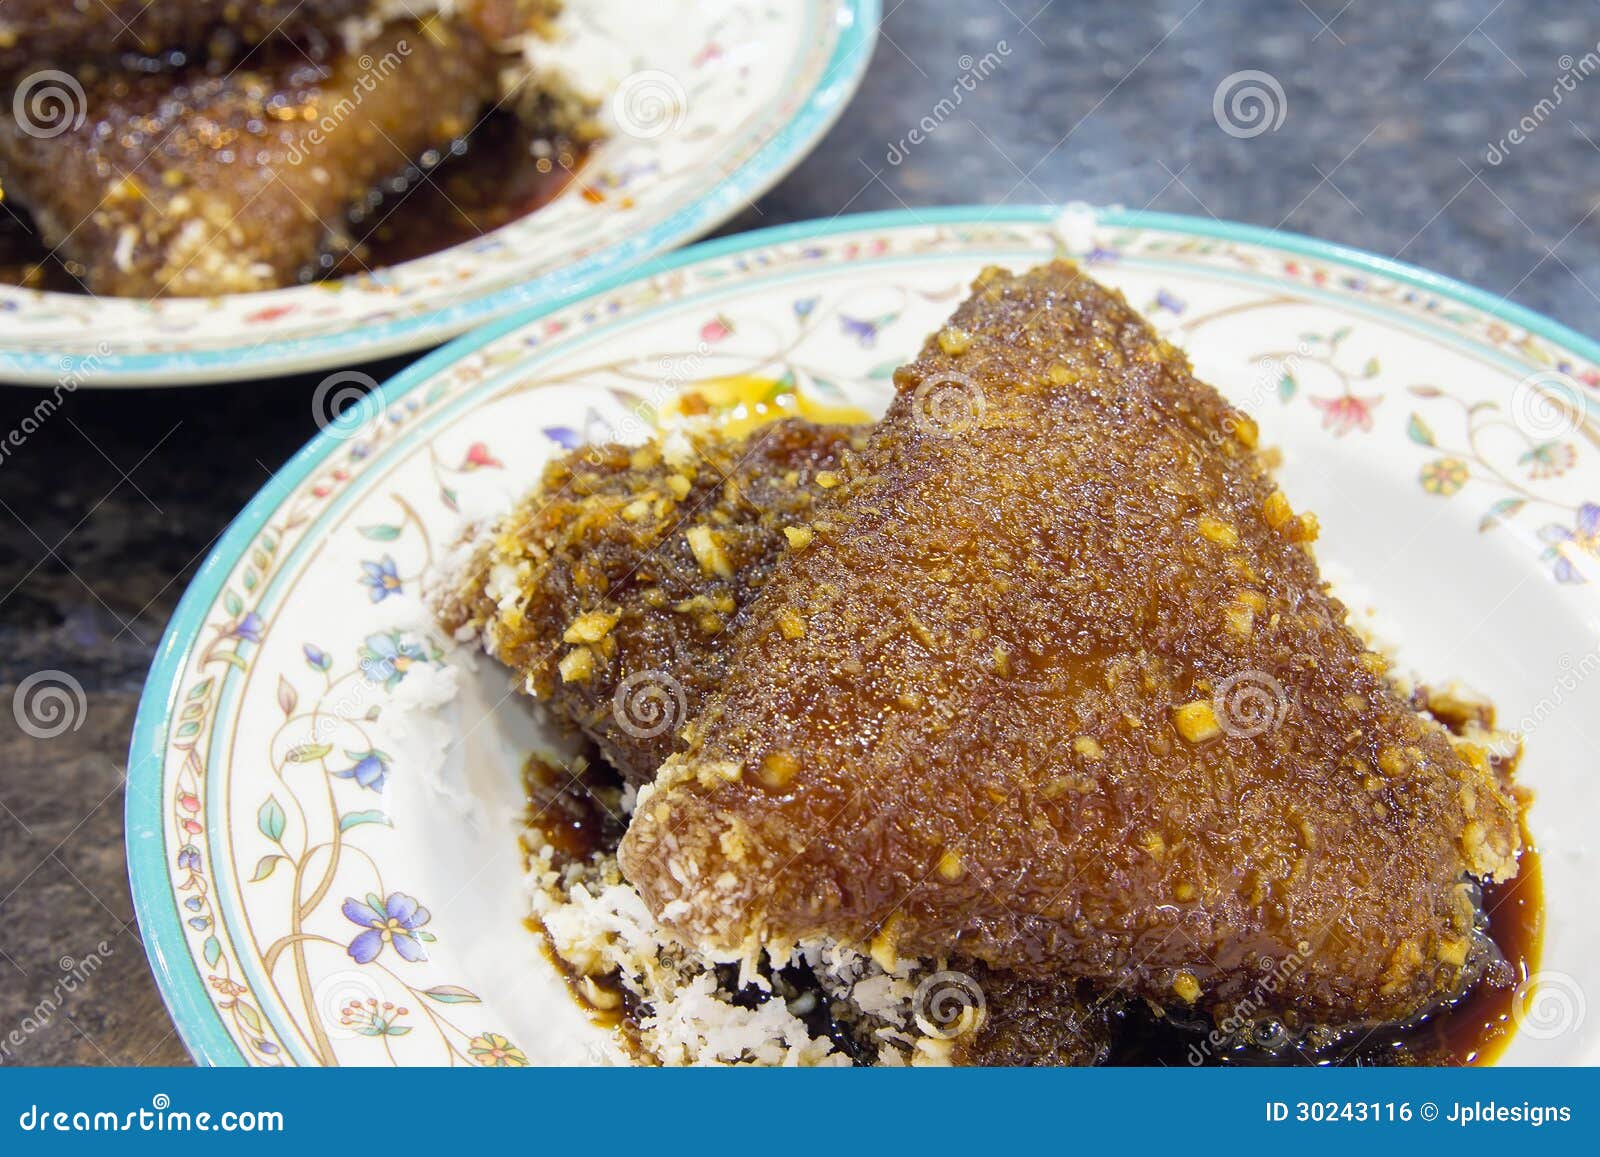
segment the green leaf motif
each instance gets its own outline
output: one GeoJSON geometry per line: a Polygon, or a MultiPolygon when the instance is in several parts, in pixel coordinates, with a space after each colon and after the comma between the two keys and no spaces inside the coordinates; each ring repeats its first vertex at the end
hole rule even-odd
{"type": "Polygon", "coordinates": [[[239,1016],[255,1033],[259,1034],[262,1029],[262,1023],[259,1014],[253,1006],[241,1000],[236,1000],[234,1006],[235,1010],[239,1016]]]}
{"type": "Polygon", "coordinates": [[[1429,427],[1418,414],[1413,412],[1410,416],[1407,426],[1407,435],[1413,442],[1423,446],[1432,447],[1436,446],[1435,436],[1429,427]]]}
{"type": "Polygon", "coordinates": [[[355,827],[367,824],[380,824],[386,826],[392,826],[392,821],[383,811],[375,810],[347,813],[340,818],[339,829],[342,833],[355,827]]]}
{"type": "Polygon", "coordinates": [[[390,524],[377,524],[359,528],[360,533],[370,540],[384,542],[396,540],[400,537],[402,530],[401,526],[390,524]]]}
{"type": "Polygon", "coordinates": [[[266,837],[276,843],[280,843],[286,824],[285,812],[274,796],[270,796],[258,811],[258,828],[266,837]]]}
{"type": "Polygon", "coordinates": [[[1371,357],[1366,362],[1363,369],[1363,376],[1370,379],[1376,377],[1380,372],[1380,363],[1377,357],[1371,357]]]}
{"type": "Polygon", "coordinates": [[[1292,373],[1285,369],[1278,383],[1278,394],[1281,401],[1288,404],[1298,392],[1298,382],[1292,373]]]}
{"type": "Polygon", "coordinates": [[[1478,528],[1480,533],[1486,532],[1508,520],[1522,509],[1526,504],[1526,500],[1519,498],[1506,498],[1494,503],[1481,521],[1478,528]]]}
{"type": "Polygon", "coordinates": [[[287,761],[295,763],[303,763],[316,762],[332,752],[332,744],[322,744],[303,744],[291,749],[286,755],[287,761]]]}
{"type": "Polygon", "coordinates": [[[452,985],[442,985],[423,990],[423,995],[444,1004],[479,1003],[480,999],[477,995],[464,988],[452,985]]]}
{"type": "Polygon", "coordinates": [[[239,595],[229,588],[224,595],[224,606],[227,613],[232,616],[236,617],[240,615],[243,609],[243,604],[239,595]]]}
{"type": "Polygon", "coordinates": [[[215,967],[221,955],[221,944],[215,936],[208,936],[203,946],[204,957],[209,967],[215,967]]]}
{"type": "Polygon", "coordinates": [[[260,858],[250,882],[257,882],[267,879],[273,872],[278,861],[288,859],[280,854],[269,854],[260,858]]]}

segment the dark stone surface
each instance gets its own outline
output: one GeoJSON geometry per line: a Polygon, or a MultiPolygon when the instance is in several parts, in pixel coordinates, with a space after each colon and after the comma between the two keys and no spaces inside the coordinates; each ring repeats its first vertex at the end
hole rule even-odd
{"type": "MultiPolygon", "coordinates": [[[[1389,4],[1335,0],[1079,5],[1063,0],[884,0],[888,13],[870,77],[834,132],[800,168],[727,231],[848,212],[942,204],[1086,201],[1230,218],[1314,234],[1438,269],[1593,333],[1600,273],[1600,101],[1581,86],[1498,165],[1485,153],[1557,86],[1564,55],[1580,58],[1600,41],[1600,8],[1561,2],[1389,4]],[[1245,140],[1225,135],[1211,114],[1221,79],[1245,68],[1270,72],[1282,85],[1288,109],[1278,130],[1245,140]],[[993,52],[1000,63],[897,165],[887,155],[956,86],[964,61],[993,52]]],[[[235,386],[78,394],[0,468],[0,707],[24,678],[45,668],[70,672],[88,695],[82,726],[47,741],[28,737],[0,710],[0,1063],[182,1063],[137,939],[123,866],[120,776],[137,695],[161,629],[206,549],[255,490],[316,430],[310,403],[316,376],[235,386]],[[98,967],[35,1032],[24,1022],[62,979],[64,956],[79,968],[92,954],[98,967]]],[[[11,429],[37,399],[30,391],[0,388],[0,429],[11,429]]],[[[405,360],[364,367],[381,380],[405,360]]]]}

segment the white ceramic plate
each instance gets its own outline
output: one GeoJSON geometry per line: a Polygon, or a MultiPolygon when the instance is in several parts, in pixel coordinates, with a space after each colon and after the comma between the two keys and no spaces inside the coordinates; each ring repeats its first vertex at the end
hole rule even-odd
{"type": "Polygon", "coordinates": [[[584,0],[564,17],[565,39],[555,52],[606,102],[603,113],[611,131],[564,193],[540,211],[473,241],[369,275],[270,292],[146,301],[0,287],[0,381],[98,386],[184,384],[278,375],[366,360],[435,344],[475,325],[577,291],[642,259],[692,240],[746,207],[783,176],[813,147],[844,107],[864,73],[876,34],[880,0],[584,0]]]}
{"type": "Polygon", "coordinates": [[[1600,444],[1593,408],[1600,348],[1561,327],[1440,278],[1302,238],[1182,217],[1113,213],[1058,222],[1053,211],[955,209],[841,219],[723,240],[659,261],[653,272],[459,341],[425,359],[304,449],[243,512],[183,598],[151,674],[131,747],[127,847],[140,924],[179,1031],[201,1061],[244,1064],[570,1062],[605,1057],[605,1035],[586,1023],[524,929],[516,837],[520,763],[540,731],[503,670],[431,634],[418,600],[418,576],[447,549],[464,517],[508,502],[551,455],[580,440],[643,436],[640,412],[693,381],[733,374],[792,380],[799,391],[881,410],[890,373],[950,311],[985,263],[1022,267],[1069,249],[1190,352],[1201,374],[1258,416],[1266,439],[1285,448],[1284,489],[1322,519],[1321,559],[1379,606],[1408,663],[1431,677],[1459,676],[1489,694],[1528,740],[1522,779],[1538,793],[1530,818],[1546,871],[1548,926],[1539,988],[1506,1062],[1595,1061],[1600,1013],[1585,1019],[1584,993],[1600,991],[1600,940],[1591,914],[1597,864],[1590,722],[1599,715],[1600,444]],[[428,937],[424,961],[391,950],[360,966],[347,949],[362,927],[343,910],[372,894],[428,937]],[[378,1029],[349,1000],[402,1006],[378,1029]]]}

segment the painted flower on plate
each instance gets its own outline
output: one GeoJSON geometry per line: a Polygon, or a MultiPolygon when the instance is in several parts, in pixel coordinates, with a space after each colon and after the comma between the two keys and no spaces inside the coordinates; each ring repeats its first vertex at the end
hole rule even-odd
{"type": "Polygon", "coordinates": [[[397,571],[397,565],[392,556],[385,554],[379,562],[363,561],[361,565],[364,573],[359,581],[368,587],[371,602],[377,603],[390,596],[402,593],[402,583],[397,571]]]}
{"type": "Polygon", "coordinates": [[[400,1019],[410,1014],[408,1009],[386,1001],[380,1004],[375,998],[369,998],[364,1002],[353,998],[340,1008],[340,1024],[353,1030],[363,1036],[401,1036],[410,1033],[412,1027],[398,1023],[400,1019]]]}
{"type": "Polygon", "coordinates": [[[374,750],[363,752],[346,752],[347,756],[356,762],[351,767],[330,772],[337,778],[354,779],[359,786],[381,793],[387,779],[389,770],[388,758],[384,753],[374,750]]]}
{"type": "Polygon", "coordinates": [[[260,615],[253,611],[244,615],[231,625],[225,632],[226,636],[260,644],[265,624],[260,615]]]}
{"type": "Polygon", "coordinates": [[[432,918],[430,912],[414,898],[403,893],[395,892],[382,901],[374,894],[368,894],[363,902],[350,897],[345,900],[341,910],[348,920],[365,929],[350,942],[347,951],[357,964],[366,964],[377,958],[386,945],[391,945],[404,960],[413,962],[427,959],[422,941],[432,939],[431,935],[418,930],[432,918]]]}
{"type": "Polygon", "coordinates": [[[397,632],[368,635],[360,650],[360,667],[368,681],[382,684],[390,690],[398,684],[413,664],[427,661],[428,656],[420,644],[405,638],[397,632]]]}
{"type": "Polygon", "coordinates": [[[488,468],[503,468],[503,463],[495,457],[489,449],[485,442],[473,442],[469,447],[460,469],[464,472],[488,468]]]}
{"type": "Polygon", "coordinates": [[[1543,480],[1561,476],[1573,467],[1577,460],[1577,451],[1571,443],[1560,441],[1547,441],[1534,446],[1520,455],[1518,461],[1531,480],[1543,480]]]}
{"type": "Polygon", "coordinates": [[[469,1053],[478,1059],[478,1063],[486,1067],[525,1067],[528,1063],[525,1054],[500,1033],[487,1032],[472,1039],[469,1045],[469,1053]]]}
{"type": "Polygon", "coordinates": [[[1573,526],[1569,527],[1558,524],[1548,524],[1539,531],[1539,538],[1548,545],[1543,557],[1551,562],[1557,581],[1565,583],[1584,583],[1588,581],[1585,571],[1592,573],[1599,568],[1595,560],[1600,559],[1600,504],[1584,503],[1576,513],[1573,526]]]}
{"type": "Polygon", "coordinates": [[[1442,457],[1428,462],[1421,467],[1418,478],[1424,490],[1432,494],[1447,497],[1459,492],[1469,479],[1470,473],[1467,463],[1458,458],[1442,457]]]}
{"type": "Polygon", "coordinates": [[[1381,397],[1360,397],[1350,393],[1334,398],[1310,398],[1311,403],[1323,413],[1322,426],[1338,437],[1356,429],[1369,433],[1373,428],[1373,410],[1382,399],[1381,397]]]}

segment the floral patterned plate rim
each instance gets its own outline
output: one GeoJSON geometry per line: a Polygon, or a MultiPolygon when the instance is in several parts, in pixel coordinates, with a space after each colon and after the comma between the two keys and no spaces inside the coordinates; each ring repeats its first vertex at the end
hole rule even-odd
{"type": "Polygon", "coordinates": [[[708,232],[755,200],[794,167],[836,121],[864,76],[876,37],[881,0],[672,0],[643,10],[632,0],[591,0],[570,16],[571,31],[555,55],[570,68],[592,79],[611,131],[563,194],[533,214],[441,252],[357,277],[255,293],[148,301],[0,287],[0,381],[68,388],[190,384],[245,379],[327,368],[423,348],[520,309],[564,296],[708,232]]]}
{"type": "Polygon", "coordinates": [[[1368,588],[1402,631],[1402,659],[1437,677],[1459,675],[1488,692],[1530,746],[1523,779],[1537,794],[1529,825],[1542,852],[1548,918],[1537,994],[1505,1061],[1560,1062],[1600,1055],[1600,1022],[1584,1023],[1583,991],[1600,985],[1600,952],[1581,900],[1597,869],[1583,722],[1600,708],[1600,647],[1582,642],[1600,636],[1600,345],[1546,319],[1445,278],[1335,245],[1241,225],[1155,213],[1006,207],[871,214],[791,225],[702,244],[466,336],[422,359],[314,438],[245,508],[195,576],[163,638],[137,714],[127,776],[127,847],[135,906],[153,968],[183,1040],[198,1061],[216,1064],[529,1064],[613,1059],[604,1033],[584,1021],[521,925],[514,832],[520,757],[547,738],[492,664],[458,654],[426,627],[416,589],[468,516],[507,502],[551,455],[587,440],[640,436],[687,383],[759,381],[772,392],[873,409],[886,401],[888,374],[947,313],[979,267],[1077,255],[1190,352],[1201,375],[1256,412],[1265,437],[1285,448],[1284,488],[1323,519],[1322,560],[1346,599],[1361,608],[1368,588]]]}

